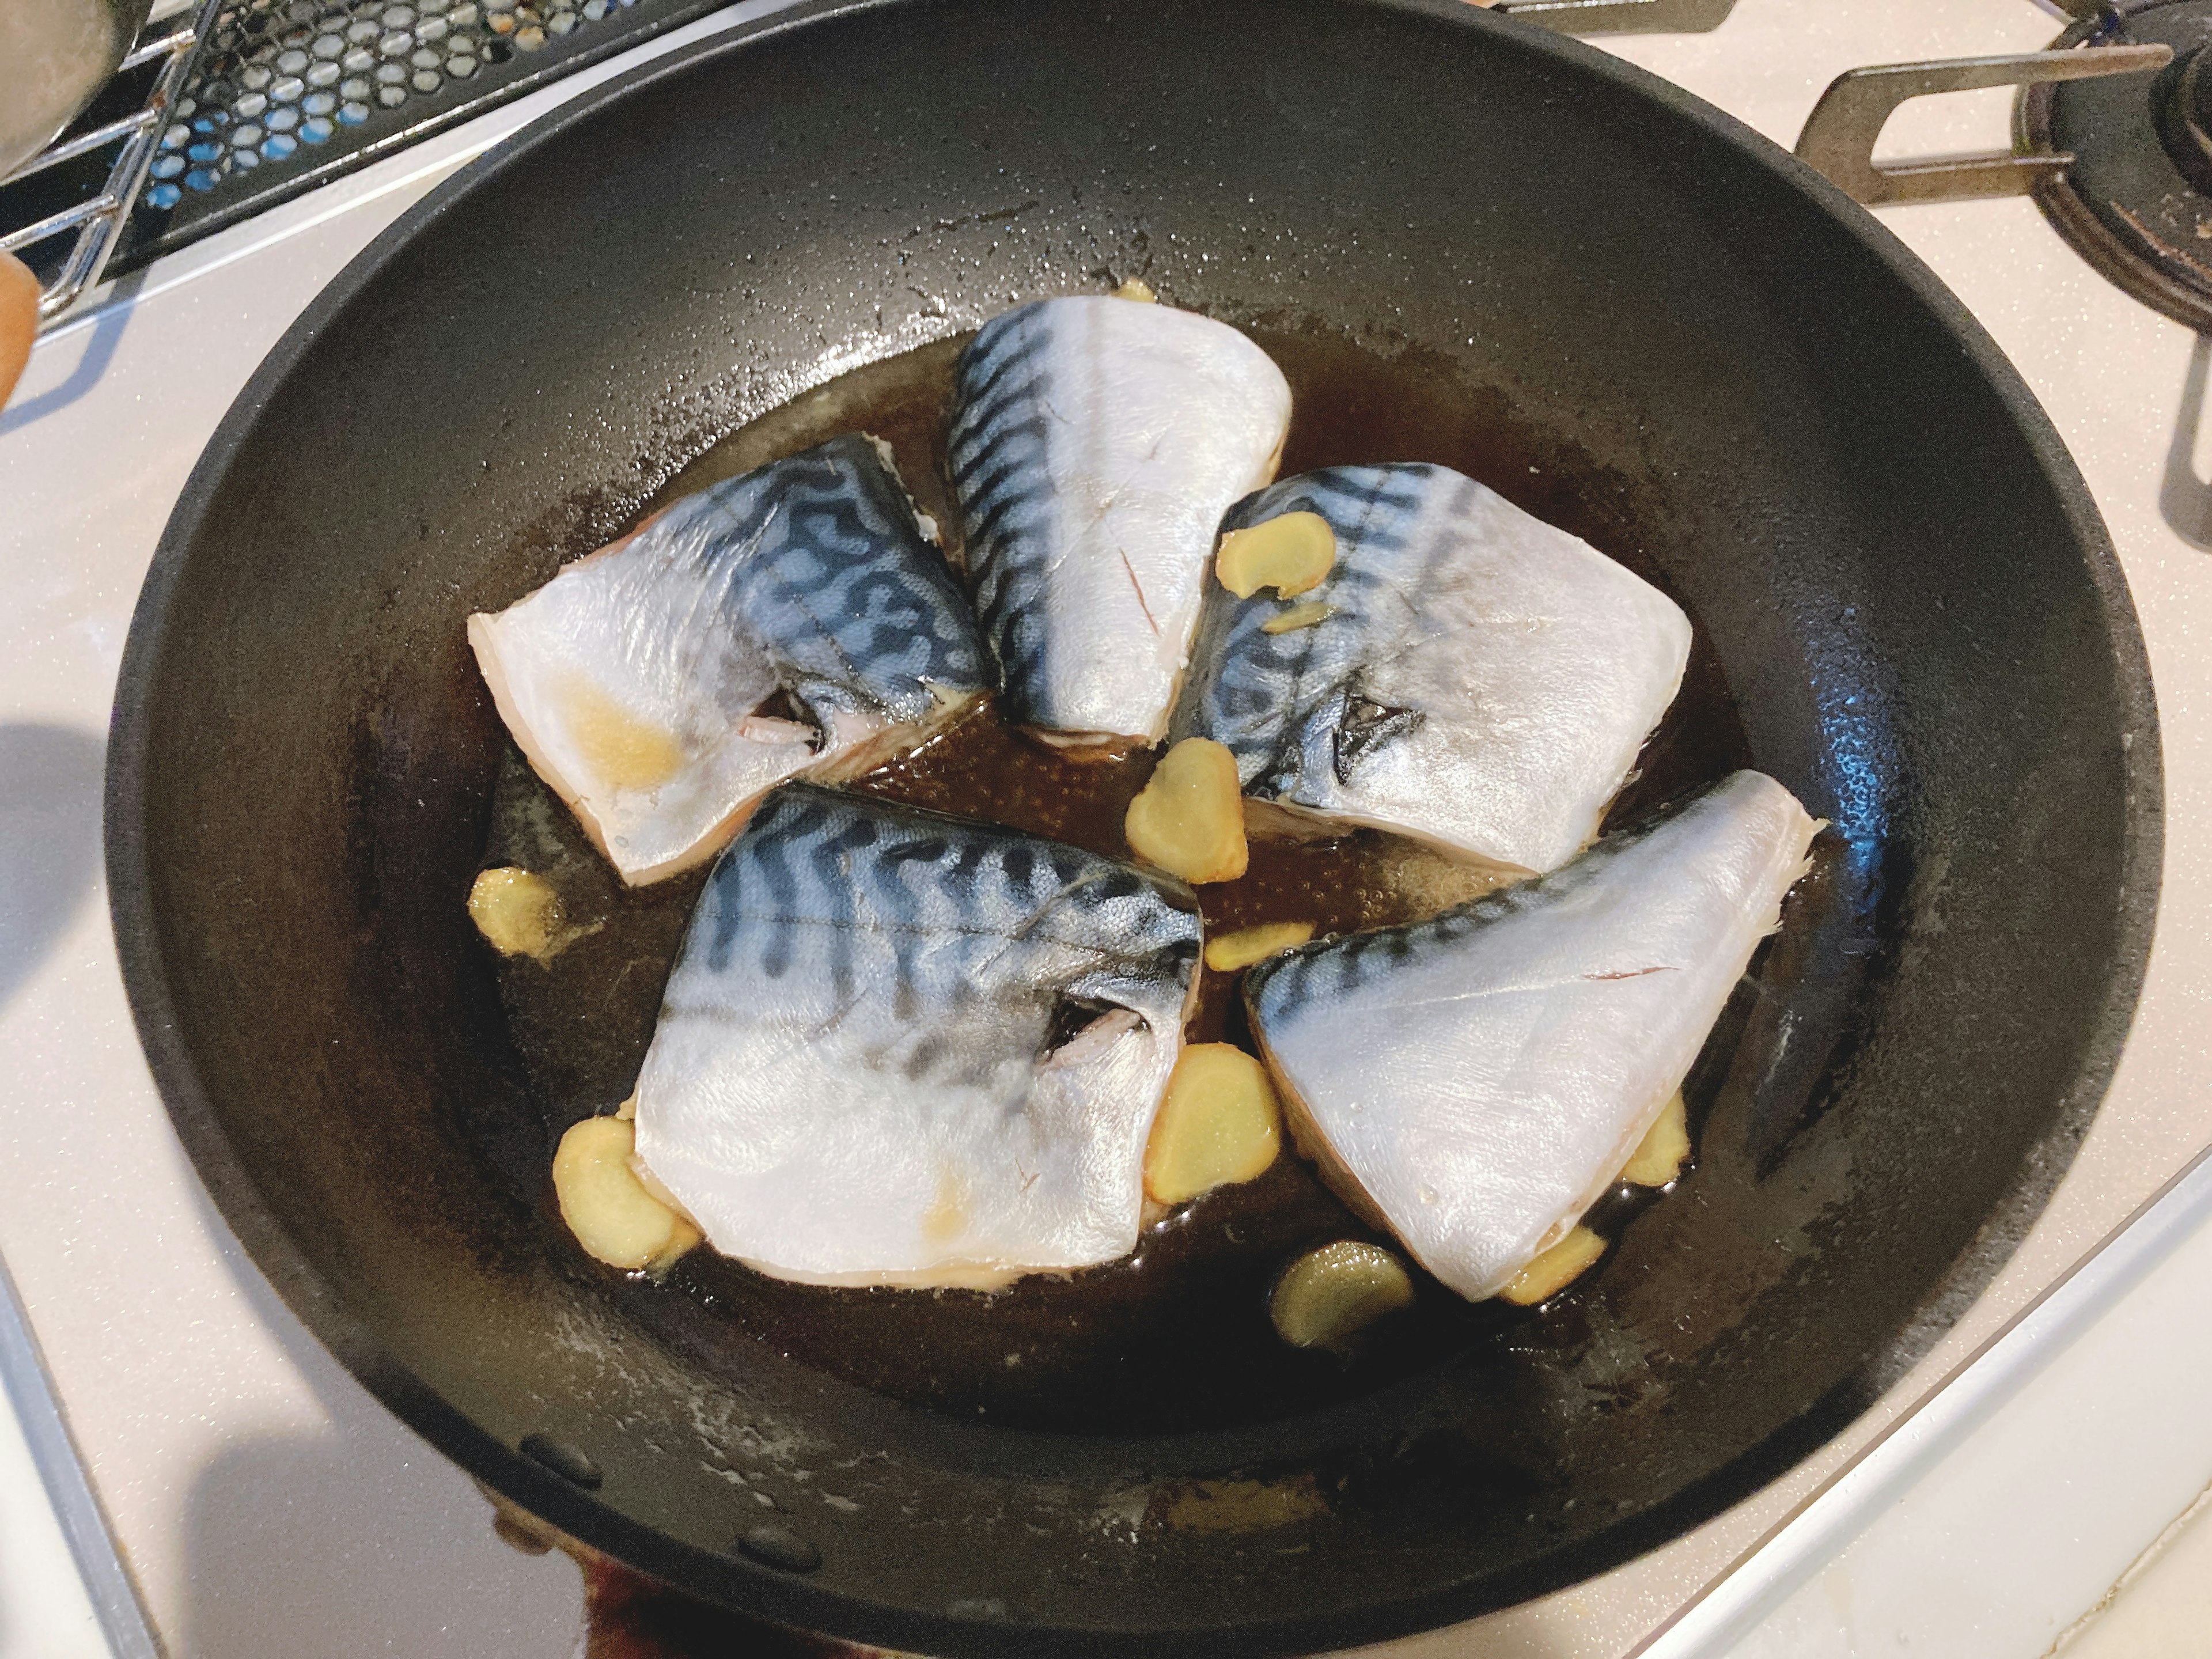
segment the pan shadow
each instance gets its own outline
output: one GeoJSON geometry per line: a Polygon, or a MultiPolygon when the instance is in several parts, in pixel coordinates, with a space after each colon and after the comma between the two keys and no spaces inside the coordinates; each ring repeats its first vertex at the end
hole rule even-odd
{"type": "Polygon", "coordinates": [[[59,726],[0,722],[0,1007],[3,1009],[47,957],[98,879],[104,744],[94,734],[59,726]]]}
{"type": "Polygon", "coordinates": [[[574,1659],[582,1653],[583,1612],[577,1571],[562,1558],[528,1559],[498,1540],[492,1508],[461,1472],[389,1414],[311,1336],[252,1267],[203,1192],[195,1204],[249,1307],[284,1353],[320,1411],[319,1427],[234,1437],[195,1475],[184,1507],[184,1606],[171,1650],[175,1659],[353,1659],[387,1654],[414,1659],[574,1659]]]}
{"type": "Polygon", "coordinates": [[[229,1444],[198,1473],[188,1498],[185,1522],[188,1593],[179,1659],[354,1659],[382,1653],[422,1659],[563,1659],[578,1651],[580,1625],[574,1572],[557,1559],[530,1561],[494,1540],[491,1507],[471,1492],[447,1502],[422,1501],[410,1476],[438,1455],[424,1445],[369,1455],[337,1428],[321,1433],[260,1437],[229,1444]]]}
{"type": "Polygon", "coordinates": [[[2160,508],[2166,523],[2185,540],[2199,550],[2212,550],[2212,481],[2198,477],[2194,458],[2203,423],[2208,379],[2212,379],[2212,336],[2198,335],[2193,342],[2161,480],[2160,508]]]}

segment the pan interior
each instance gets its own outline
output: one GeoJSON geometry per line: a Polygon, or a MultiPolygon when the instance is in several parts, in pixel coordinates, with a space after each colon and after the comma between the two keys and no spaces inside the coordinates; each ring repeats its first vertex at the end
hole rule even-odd
{"type": "MultiPolygon", "coordinates": [[[[630,1564],[733,1606],[896,1646],[940,1652],[1289,1651],[1382,1638],[1568,1583],[1696,1523],[1833,1431],[1949,1322],[2039,1206],[2095,1106],[2133,1003],[2158,869],[2156,737],[2139,641],[2100,525],[2045,422],[1972,325],[1881,232],[1727,120],[1592,52],[1457,5],[1271,0],[1043,9],[1010,0],[918,0],[816,11],[678,58],[562,112],[437,192],[343,276],[275,353],[225,424],[173,520],[134,633],[119,703],[110,834],[118,927],[142,1029],[181,1131],[223,1209],[293,1305],[395,1409],[495,1486],[630,1564]],[[461,637],[467,612],[501,607],[616,532],[732,432],[765,442],[872,380],[838,378],[953,337],[1009,304],[1129,276],[1255,332],[1301,378],[1304,459],[1448,459],[1660,581],[1698,622],[1700,682],[1680,777],[1748,760],[1832,822],[1832,849],[1692,1077],[1700,1163],[1687,1191],[1626,1217],[1595,1282],[1549,1316],[1492,1327],[1482,1312],[1379,1369],[1256,1398],[1225,1361],[1182,1380],[1155,1342],[1118,1412],[962,1392],[953,1316],[903,1315],[916,1380],[838,1361],[785,1311],[734,1306],[729,1281],[657,1289],[597,1272],[548,1220],[551,1139],[605,1079],[559,1077],[543,1046],[507,1008],[461,906],[495,826],[506,744],[461,637]],[[734,1547],[769,1522],[819,1550],[819,1571],[794,1575],[734,1547]],[[539,1434],[584,1453],[599,1480],[586,1492],[515,1450],[539,1434]]],[[[643,982],[609,994],[633,1041],[653,1000],[643,982]]],[[[1119,1364],[1113,1343],[1069,1354],[1062,1374],[1119,1364]]]]}
{"type": "MultiPolygon", "coordinates": [[[[1479,1346],[1541,1344],[1574,1323],[1564,1305],[1540,1318],[1496,1303],[1470,1304],[1421,1275],[1415,1308],[1375,1329],[1352,1355],[1288,1350],[1273,1332],[1266,1304],[1273,1276],[1299,1251],[1348,1237],[1389,1243],[1339,1202],[1306,1164],[1286,1155],[1260,1181],[1219,1188],[1147,1230],[1132,1258],[1073,1276],[1036,1276],[996,1295],[834,1290],[783,1284],[700,1250],[633,1308],[665,1340],[693,1346],[708,1364],[741,1364],[748,1345],[767,1343],[801,1363],[876,1391],[967,1417],[1082,1435],[1177,1432],[1268,1421],[1367,1394],[1479,1346]]],[[[640,891],[624,889],[570,815],[510,745],[495,786],[485,864],[527,867],[554,882],[569,927],[589,930],[550,965],[523,957],[496,963],[501,999],[533,1099],[544,1113],[510,1160],[525,1170],[574,1121],[605,1110],[634,1087],[703,869],[640,891]]],[[[1419,352],[1382,356],[1334,337],[1254,331],[1290,379],[1297,410],[1283,473],[1385,460],[1430,460],[1503,483],[1544,516],[1641,562],[1630,507],[1585,457],[1526,432],[1509,410],[1469,395],[1419,352]]],[[[853,787],[1125,857],[1123,816],[1147,764],[1067,758],[1010,732],[991,710],[979,710],[911,757],[857,781],[853,787]]],[[[945,452],[957,336],[850,372],[744,426],[683,470],[647,508],[854,428],[890,442],[923,511],[941,525],[954,523],[945,452]]],[[[1202,892],[1210,933],[1295,915],[1328,932],[1418,920],[1492,883],[1402,840],[1369,832],[1318,845],[1256,842],[1247,879],[1202,892]]],[[[1698,635],[1684,687],[1608,820],[1632,826],[1662,804],[1749,763],[1749,746],[1709,639],[1698,635]]],[[[1232,978],[1206,974],[1189,1041],[1252,1042],[1232,978]]],[[[1833,836],[1790,919],[1801,936],[1833,927],[1847,892],[1833,836]]],[[[1656,1195],[1620,1188],[1586,1222],[1616,1240],[1656,1195]]],[[[518,1194],[561,1225],[543,1176],[518,1194]]],[[[1732,1050],[1723,1040],[1698,1076],[1716,1087],[1732,1050]]]]}

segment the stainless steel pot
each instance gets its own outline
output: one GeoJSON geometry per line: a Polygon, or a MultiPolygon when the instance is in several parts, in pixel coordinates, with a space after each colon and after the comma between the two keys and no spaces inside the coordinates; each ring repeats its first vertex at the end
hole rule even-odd
{"type": "Polygon", "coordinates": [[[7,0],[0,5],[0,178],[4,178],[60,133],[115,74],[147,21],[152,0],[7,0]]]}

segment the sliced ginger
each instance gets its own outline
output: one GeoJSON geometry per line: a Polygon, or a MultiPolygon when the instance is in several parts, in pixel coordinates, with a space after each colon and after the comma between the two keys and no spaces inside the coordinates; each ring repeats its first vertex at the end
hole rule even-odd
{"type": "Polygon", "coordinates": [[[553,1161],[553,1177],[562,1218],[586,1251],[598,1260],[623,1270],[662,1271],[702,1240],[696,1226],[647,1188],[634,1166],[635,1124],[628,1119],[594,1116],[578,1122],[564,1133],[553,1161]]]}
{"type": "Polygon", "coordinates": [[[567,942],[564,908],[557,891],[541,877],[520,867],[497,867],[482,871],[475,879],[468,901],[469,914],[482,935],[504,956],[524,955],[542,962],[551,958],[567,942]]]}
{"type": "Polygon", "coordinates": [[[1315,924],[1306,921],[1291,921],[1263,924],[1208,939],[1203,951],[1206,966],[1218,972],[1234,972],[1309,941],[1315,935],[1315,924]]]}
{"type": "Polygon", "coordinates": [[[1125,833],[1133,853],[1151,864],[1194,884],[1235,880],[1245,872],[1249,858],[1239,781],[1235,760],[1226,747],[1211,739],[1194,737],[1174,744],[1163,757],[1146,786],[1130,804],[1125,819],[1125,833]]]}
{"type": "Polygon", "coordinates": [[[1261,623],[1261,633],[1270,635],[1277,635],[1315,626],[1334,613],[1336,607],[1319,600],[1306,600],[1292,605],[1261,623]]]}
{"type": "Polygon", "coordinates": [[[1521,1306],[1536,1305],[1564,1289],[1598,1261],[1607,1247],[1604,1238],[1577,1224],[1555,1244],[1535,1258],[1498,1294],[1502,1299],[1521,1306]]]}
{"type": "Polygon", "coordinates": [[[1307,510],[1284,514],[1250,527],[1229,532],[1222,538],[1216,557],[1215,571],[1223,586],[1239,599],[1249,599],[1263,587],[1272,587],[1279,598],[1290,599],[1313,589],[1327,577],[1336,558],[1336,544],[1333,529],[1322,516],[1307,510]]]}
{"type": "Polygon", "coordinates": [[[1147,1145],[1144,1170],[1146,1194],[1159,1204],[1176,1205],[1220,1186],[1253,1180],[1270,1168],[1279,1154],[1282,1136],[1280,1107],[1265,1069],[1255,1058],[1229,1043],[1186,1045],[1173,1072],[1147,1145]]]}
{"type": "Polygon", "coordinates": [[[1412,1278],[1401,1261],[1389,1250],[1364,1243],[1343,1241],[1319,1248],[1294,1261],[1279,1280],[1270,1299],[1270,1314],[1279,1336],[1294,1347],[1339,1347],[1366,1326],[1413,1301],[1412,1278]]]}
{"type": "Polygon", "coordinates": [[[1671,1097],[1621,1171],[1619,1179],[1631,1185],[1654,1188],[1665,1186],[1676,1178],[1691,1151],[1685,1099],[1679,1089],[1671,1097]]]}
{"type": "Polygon", "coordinates": [[[1111,297],[1146,303],[1156,303],[1157,295],[1148,284],[1139,278],[1132,276],[1123,280],[1113,291],[1111,297]]]}

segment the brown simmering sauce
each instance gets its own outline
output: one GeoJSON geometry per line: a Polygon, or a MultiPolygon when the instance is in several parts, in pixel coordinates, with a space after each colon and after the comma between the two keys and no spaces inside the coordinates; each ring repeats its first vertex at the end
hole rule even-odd
{"type": "MultiPolygon", "coordinates": [[[[1258,1180],[1209,1192],[1146,1229],[1131,1257],[1064,1278],[1034,1277],[998,1293],[811,1288],[767,1279],[703,1249],[692,1250],[659,1285],[639,1285],[631,1306],[668,1340],[735,1362],[760,1343],[848,1382],[967,1418],[1076,1432],[1171,1432],[1267,1420],[1367,1392],[1534,1316],[1496,1303],[1469,1304],[1417,1272],[1413,1304],[1373,1325],[1349,1354],[1287,1348],[1269,1321],[1268,1291],[1298,1253],[1339,1239],[1390,1243],[1343,1208],[1299,1158],[1286,1152],[1258,1180]]],[[[548,1115],[548,1150],[570,1122],[620,1102],[631,1090],[703,871],[633,892],[623,888],[559,802],[512,753],[497,788],[485,864],[522,866],[552,882],[569,917],[605,925],[550,966],[517,958],[499,967],[511,1031],[548,1115]]],[[[1425,459],[1457,467],[1651,578],[1610,474],[1518,425],[1503,399],[1468,391],[1417,353],[1385,357],[1340,340],[1253,331],[1289,377],[1296,401],[1283,473],[1339,464],[1425,459]]],[[[909,755],[847,786],[1127,857],[1122,817],[1155,763],[1150,750],[1103,759],[1072,757],[1006,728],[986,702],[909,755]]],[[[1389,925],[1425,916],[1494,886],[1498,878],[1391,835],[1366,831],[1299,843],[1255,837],[1243,877],[1198,889],[1208,937],[1271,922],[1311,922],[1319,934],[1389,925]]],[[[890,442],[920,507],[951,529],[944,450],[956,339],[925,347],[842,376],[733,433],[675,478],[652,507],[847,431],[863,430],[890,442]]],[[[1620,823],[1749,761],[1741,724],[1701,628],[1682,689],[1608,821],[1620,823]]],[[[1232,975],[1206,969],[1189,1039],[1251,1044],[1232,975]]],[[[1602,1201],[1585,1224],[1609,1234],[1651,1198],[1621,1194],[1602,1201]]]]}

